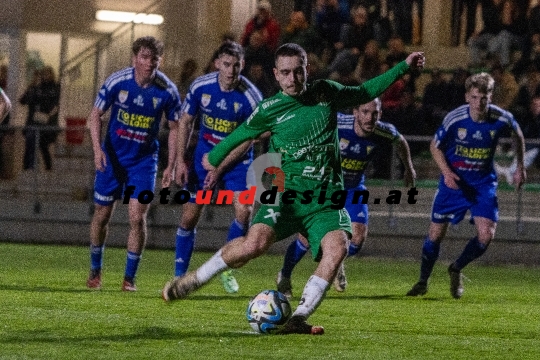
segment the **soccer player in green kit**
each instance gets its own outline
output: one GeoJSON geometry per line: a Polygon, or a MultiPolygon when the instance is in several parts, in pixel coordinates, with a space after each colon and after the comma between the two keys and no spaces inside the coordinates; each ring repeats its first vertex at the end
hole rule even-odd
{"type": "Polygon", "coordinates": [[[164,300],[169,301],[183,298],[206,283],[217,274],[228,268],[239,268],[251,260],[265,253],[274,242],[298,232],[305,236],[309,241],[314,259],[320,263],[305,285],[299,305],[281,332],[283,334],[308,334],[319,335],[325,333],[322,327],[309,325],[306,320],[320,304],[341,263],[345,257],[351,232],[350,218],[345,210],[333,208],[329,196],[338,191],[343,191],[343,185],[337,129],[336,111],[371,101],[410,69],[422,68],[426,60],[422,52],[414,52],[403,61],[385,73],[359,86],[345,86],[329,80],[320,80],[307,87],[307,56],[305,50],[298,45],[289,43],[283,45],[276,51],[274,74],[281,88],[279,93],[261,102],[247,121],[240,126],[203,158],[203,167],[212,172],[233,149],[246,140],[256,138],[267,131],[271,132],[269,152],[278,153],[282,156],[282,170],[285,175],[285,192],[277,206],[264,205],[258,210],[246,235],[226,244],[204,264],[196,270],[174,279],[166,284],[162,293],[164,300]],[[325,191],[327,195],[320,204],[320,194],[325,191]],[[284,197],[288,190],[290,196],[284,197]]]}

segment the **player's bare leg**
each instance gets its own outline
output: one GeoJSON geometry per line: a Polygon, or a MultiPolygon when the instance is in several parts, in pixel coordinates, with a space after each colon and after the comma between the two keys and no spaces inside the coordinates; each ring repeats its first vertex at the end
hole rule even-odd
{"type": "Polygon", "coordinates": [[[477,236],[469,240],[462,253],[455,262],[454,262],[449,266],[448,271],[450,279],[450,292],[453,298],[460,299],[464,292],[463,281],[463,275],[460,271],[471,262],[481,256],[487,249],[492,239],[494,238],[496,229],[496,222],[484,217],[480,217],[476,216],[474,220],[477,232],[477,236]]]}
{"type": "Polygon", "coordinates": [[[165,301],[170,301],[180,299],[185,297],[205,284],[218,274],[229,268],[238,268],[244,265],[249,261],[265,253],[274,242],[275,234],[274,230],[270,227],[264,224],[254,224],[248,231],[246,237],[240,237],[232,241],[227,243],[205,263],[195,271],[191,271],[180,277],[176,277],[165,285],[162,294],[165,301]]]}
{"type": "Polygon", "coordinates": [[[130,230],[128,236],[126,266],[124,280],[122,286],[122,291],[136,291],[135,278],[139,263],[146,243],[147,235],[147,216],[149,205],[147,204],[141,204],[136,198],[131,198],[128,206],[130,230]]]}
{"type": "MultiPolygon", "coordinates": [[[[244,204],[240,203],[238,198],[241,191],[236,191],[234,194],[234,201],[235,219],[229,229],[227,240],[228,242],[233,240],[238,237],[245,235],[247,230],[251,212],[252,205],[244,204]]],[[[231,268],[221,273],[220,278],[226,292],[231,293],[235,293],[239,291],[239,286],[231,268]]]]}
{"type": "Polygon", "coordinates": [[[280,333],[285,334],[290,334],[295,333],[319,335],[324,333],[324,329],[319,326],[308,325],[307,320],[320,304],[323,300],[330,283],[336,275],[338,268],[346,256],[349,240],[345,231],[339,230],[329,232],[325,235],[321,242],[322,257],[314,273],[308,280],[305,286],[301,297],[300,304],[294,312],[291,318],[280,333]]]}
{"type": "Polygon", "coordinates": [[[90,246],[91,268],[89,276],[87,280],[87,287],[93,289],[101,289],[101,275],[103,256],[104,246],[108,233],[108,225],[115,206],[114,202],[113,204],[106,206],[98,204],[94,204],[94,211],[90,226],[90,246]]]}

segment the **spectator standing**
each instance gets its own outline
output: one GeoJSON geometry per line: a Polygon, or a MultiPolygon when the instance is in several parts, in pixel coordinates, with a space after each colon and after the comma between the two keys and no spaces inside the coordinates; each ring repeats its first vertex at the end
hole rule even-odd
{"type": "Polygon", "coordinates": [[[256,31],[260,31],[262,35],[264,45],[271,54],[276,50],[279,43],[280,35],[280,26],[276,18],[273,16],[270,2],[266,0],[260,0],[257,6],[257,11],[253,18],[246,24],[245,29],[241,38],[241,45],[246,48],[249,44],[252,33],[256,31]]]}
{"type": "Polygon", "coordinates": [[[45,127],[58,126],[58,117],[60,94],[60,86],[56,80],[54,70],[50,65],[35,71],[33,81],[19,100],[20,104],[28,106],[28,111],[26,124],[29,128],[25,129],[24,133],[25,137],[25,150],[23,168],[26,170],[35,168],[35,151],[37,145],[42,154],[46,170],[52,170],[52,157],[49,149],[50,145],[56,141],[58,131],[54,129],[48,129],[45,127]],[[39,142],[36,144],[36,131],[39,131],[39,142]]]}

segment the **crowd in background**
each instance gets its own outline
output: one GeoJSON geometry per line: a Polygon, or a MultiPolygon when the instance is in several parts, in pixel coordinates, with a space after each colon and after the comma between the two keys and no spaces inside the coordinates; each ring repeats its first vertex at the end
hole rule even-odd
{"type": "MultiPolygon", "coordinates": [[[[471,59],[464,59],[463,67],[444,70],[433,68],[427,70],[432,78],[422,91],[416,85],[419,74],[411,74],[396,82],[381,96],[384,121],[392,122],[403,135],[433,135],[447,113],[465,102],[465,79],[473,72],[488,71],[496,80],[492,103],[513,112],[528,138],[540,138],[540,116],[537,110],[540,99],[540,4],[529,9],[529,0],[479,0],[475,1],[453,0],[453,26],[461,26],[465,33],[471,59]],[[483,23],[477,24],[473,15],[481,14],[483,23]],[[467,23],[461,24],[459,20],[466,17],[467,23]]],[[[273,15],[270,2],[263,0],[258,3],[257,13],[248,21],[239,40],[246,52],[243,74],[259,88],[265,97],[273,95],[278,89],[273,73],[273,53],[278,45],[289,42],[297,43],[307,50],[310,64],[308,82],[323,78],[329,78],[346,85],[357,85],[380,74],[407,57],[406,45],[420,44],[422,1],[376,0],[296,0],[294,10],[286,24],[280,24],[273,15]]],[[[429,150],[427,142],[410,142],[413,155],[429,150]]],[[[196,73],[192,60],[187,60],[184,69],[191,69],[191,77],[196,73]]],[[[183,69],[180,83],[181,93],[185,91],[186,72],[183,69]]],[[[389,177],[388,169],[383,169],[374,176],[389,177]]],[[[225,34],[222,40],[235,39],[233,34],[225,34]]],[[[212,71],[212,58],[204,71],[212,71]]],[[[380,154],[385,157],[391,149],[387,149],[380,154]]]]}

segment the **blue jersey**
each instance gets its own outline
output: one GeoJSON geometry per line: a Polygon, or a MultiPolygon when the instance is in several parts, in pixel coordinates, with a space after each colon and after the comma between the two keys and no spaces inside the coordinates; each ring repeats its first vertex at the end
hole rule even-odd
{"type": "Polygon", "coordinates": [[[354,115],[350,115],[338,113],[337,117],[338,121],[338,133],[341,157],[341,164],[343,175],[345,189],[353,189],[362,187],[364,183],[365,177],[364,173],[367,166],[375,154],[374,151],[379,145],[386,144],[391,144],[400,138],[400,134],[392,124],[379,121],[376,122],[374,131],[369,137],[361,137],[356,134],[354,130],[354,124],[355,120],[354,115]]]}
{"type": "Polygon", "coordinates": [[[163,114],[171,121],[178,121],[180,114],[180,97],[176,86],[162,73],[157,71],[153,84],[146,88],[139,87],[134,78],[134,67],[129,67],[114,73],[105,81],[96,98],[94,106],[104,112],[111,108],[110,119],[103,150],[110,156],[114,154],[121,165],[128,166],[136,164],[140,159],[156,153],[159,146],[157,138],[161,119],[163,114]]]}
{"type": "MultiPolygon", "coordinates": [[[[232,91],[222,91],[218,82],[219,72],[213,72],[199,77],[192,83],[182,106],[182,112],[196,117],[200,123],[199,136],[196,147],[195,156],[197,162],[217,144],[248,118],[262,99],[262,94],[252,83],[243,76],[239,76],[239,83],[232,91]]],[[[253,159],[251,150],[240,162],[253,159]]]]}
{"type": "MultiPolygon", "coordinates": [[[[441,126],[435,134],[435,146],[443,152],[450,167],[460,178],[461,184],[470,187],[492,184],[496,184],[497,177],[493,165],[493,159],[498,140],[502,136],[508,136],[512,131],[516,131],[519,127],[512,114],[494,105],[489,104],[487,119],[482,122],[473,122],[469,112],[469,105],[463,105],[447,114],[441,126]]],[[[441,176],[440,184],[444,182],[441,176]]]]}

